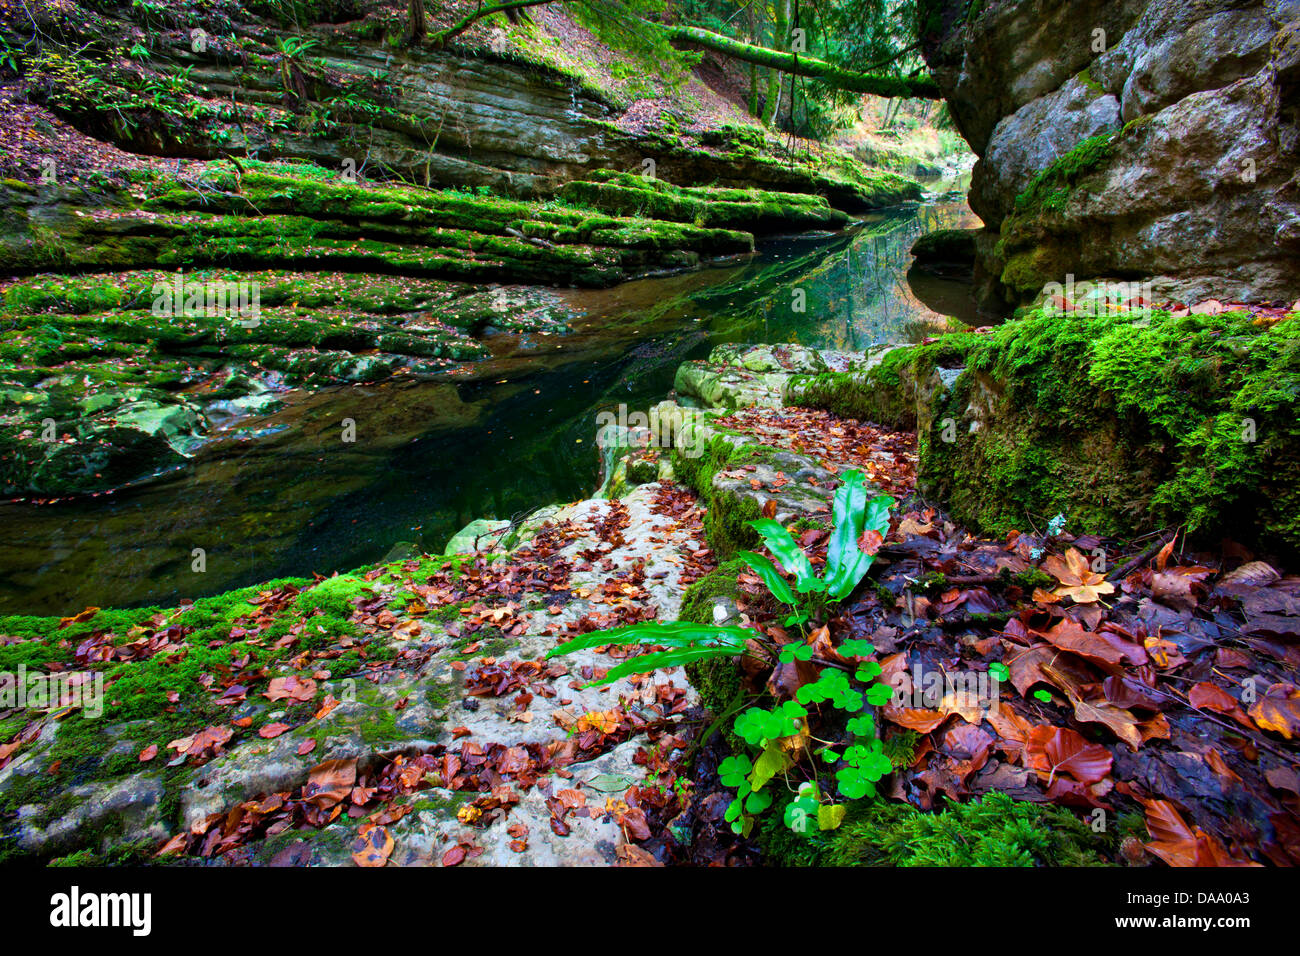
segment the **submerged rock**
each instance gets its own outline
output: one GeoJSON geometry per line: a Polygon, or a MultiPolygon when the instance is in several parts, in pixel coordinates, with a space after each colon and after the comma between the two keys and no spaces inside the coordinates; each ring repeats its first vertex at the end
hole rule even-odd
{"type": "Polygon", "coordinates": [[[477,519],[472,521],[450,538],[444,548],[443,554],[448,555],[498,551],[506,534],[512,527],[510,520],[477,519]]]}

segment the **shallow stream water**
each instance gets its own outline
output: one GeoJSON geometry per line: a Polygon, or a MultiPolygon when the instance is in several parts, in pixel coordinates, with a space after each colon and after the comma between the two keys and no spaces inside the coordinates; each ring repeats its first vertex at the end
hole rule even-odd
{"type": "Polygon", "coordinates": [[[282,576],[343,571],[380,560],[404,543],[436,553],[461,526],[476,517],[513,517],[546,503],[581,499],[597,486],[596,415],[625,402],[632,411],[665,398],[681,361],[703,357],[719,342],[784,342],[857,351],[882,342],[916,341],[933,332],[947,314],[974,321],[961,283],[908,274],[911,243],[925,231],[978,224],[962,200],[952,199],[874,215],[852,233],[768,242],[747,263],[668,278],[640,280],[607,290],[564,290],[557,293],[578,315],[570,335],[549,338],[502,336],[488,341],[495,358],[475,366],[463,380],[435,383],[405,382],[293,394],[285,409],[264,419],[241,422],[231,433],[205,446],[191,463],[158,479],[112,493],[42,505],[29,502],[0,502],[0,614],[70,614],[89,606],[164,605],[282,576]],[[344,443],[341,422],[349,418],[356,422],[356,441],[344,443]],[[206,570],[196,573],[194,550],[202,549],[206,570]]]}

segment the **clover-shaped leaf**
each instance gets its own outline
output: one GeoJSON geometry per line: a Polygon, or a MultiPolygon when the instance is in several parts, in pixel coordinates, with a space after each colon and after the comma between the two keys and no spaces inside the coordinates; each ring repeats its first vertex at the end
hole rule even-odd
{"type": "Polygon", "coordinates": [[[766,735],[767,722],[774,716],[770,712],[761,708],[751,707],[738,717],[733,728],[736,734],[752,745],[759,746],[766,735]]]}
{"type": "Polygon", "coordinates": [[[770,793],[764,792],[755,792],[748,796],[744,805],[746,813],[755,814],[760,813],[768,808],[773,802],[773,798],[770,793]]]}
{"type": "Polygon", "coordinates": [[[787,827],[799,834],[807,834],[814,829],[813,822],[817,817],[819,800],[816,787],[806,784],[801,786],[799,794],[785,807],[783,819],[787,827]]]}
{"type": "Polygon", "coordinates": [[[725,811],[724,818],[725,822],[734,822],[743,814],[743,804],[741,799],[737,798],[730,803],[725,811]]]}
{"type": "Polygon", "coordinates": [[[796,693],[797,700],[801,703],[814,703],[830,700],[849,690],[848,680],[842,671],[828,668],[822,672],[818,680],[802,686],[796,693]]]}
{"type": "Polygon", "coordinates": [[[780,661],[787,663],[797,661],[807,661],[812,659],[813,655],[813,648],[807,644],[799,643],[791,643],[782,647],[779,657],[780,661]]]}
{"type": "Polygon", "coordinates": [[[1000,682],[1006,681],[1010,679],[1010,672],[1007,666],[1001,662],[992,662],[988,668],[988,672],[992,677],[1000,682]]]}
{"type": "Polygon", "coordinates": [[[869,715],[862,715],[849,720],[847,724],[847,729],[857,736],[870,738],[876,736],[876,731],[874,719],[869,715]]]}
{"type": "Polygon", "coordinates": [[[794,701],[785,701],[764,719],[763,736],[768,739],[772,739],[791,736],[799,733],[801,729],[801,722],[807,715],[807,710],[794,701]]]}
{"type": "Polygon", "coordinates": [[[852,766],[858,766],[868,757],[870,752],[867,747],[860,744],[855,744],[846,749],[844,756],[844,760],[852,766]]]}
{"type": "Polygon", "coordinates": [[[866,696],[868,702],[874,706],[881,706],[887,703],[892,699],[894,691],[888,684],[878,682],[869,686],[866,696]]]}
{"type": "Polygon", "coordinates": [[[831,702],[835,708],[852,713],[859,711],[863,708],[864,699],[862,694],[858,691],[847,688],[843,688],[836,693],[831,702]]]}
{"type": "Polygon", "coordinates": [[[889,758],[878,752],[872,752],[860,763],[859,768],[866,779],[872,781],[877,781],[892,770],[892,764],[889,758]]]}
{"type": "Polygon", "coordinates": [[[874,795],[874,786],[858,768],[850,766],[836,772],[836,778],[841,794],[850,799],[858,799],[870,794],[874,795]]]}
{"type": "Polygon", "coordinates": [[[842,656],[864,658],[869,656],[875,652],[874,645],[863,639],[858,639],[854,638],[843,642],[837,649],[842,656]]]}
{"type": "Polygon", "coordinates": [[[718,769],[720,779],[724,786],[735,787],[745,780],[753,768],[752,762],[748,756],[740,755],[738,756],[729,756],[720,763],[718,769]]]}
{"type": "Polygon", "coordinates": [[[836,763],[843,758],[841,754],[829,747],[824,747],[819,752],[821,758],[825,763],[830,764],[836,763]]]}
{"type": "Polygon", "coordinates": [[[869,683],[882,673],[882,667],[878,662],[872,661],[868,661],[860,664],[855,674],[855,679],[865,683],[869,683]]]}

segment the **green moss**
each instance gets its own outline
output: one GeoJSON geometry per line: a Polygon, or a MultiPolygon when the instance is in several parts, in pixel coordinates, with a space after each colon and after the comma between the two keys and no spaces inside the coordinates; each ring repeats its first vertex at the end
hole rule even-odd
{"type": "Polygon", "coordinates": [[[1097,96],[1104,95],[1105,91],[1104,87],[1092,76],[1090,68],[1086,68],[1076,76],[1078,80],[1097,96]]]}
{"type": "Polygon", "coordinates": [[[883,753],[890,761],[895,770],[902,770],[910,766],[916,757],[916,750],[921,734],[911,730],[902,730],[884,737],[883,744],[883,753]]]}
{"type": "Polygon", "coordinates": [[[932,866],[955,867],[980,866],[1087,866],[1110,865],[1121,835],[1117,826],[1108,833],[1094,833],[1080,817],[1062,808],[1015,800],[1003,793],[991,792],[978,801],[949,805],[941,811],[923,812],[903,802],[852,801],[844,824],[838,830],[806,836],[794,834],[775,820],[765,825],[759,836],[768,864],[788,866],[932,866]]]}
{"type": "Polygon", "coordinates": [[[1035,211],[1052,211],[1062,209],[1071,192],[1080,181],[1106,164],[1113,155],[1114,133],[1104,133],[1086,139],[1037,174],[1022,193],[1016,197],[1014,207],[1017,214],[1028,214],[1035,211]]]}
{"type": "Polygon", "coordinates": [[[736,467],[760,451],[756,446],[735,444],[720,436],[714,436],[700,454],[692,457],[682,454],[680,449],[674,448],[672,463],[677,480],[695,490],[707,506],[704,522],[708,541],[716,553],[725,558],[738,550],[754,547],[757,542],[757,534],[744,523],[761,517],[758,506],[752,499],[740,499],[720,492],[713,486],[713,477],[720,471],[736,467]]]}
{"type": "Polygon", "coordinates": [[[957,520],[998,535],[1064,513],[1071,531],[1127,535],[1179,523],[1205,535],[1242,532],[1242,516],[1251,516],[1262,540],[1292,550],[1300,545],[1300,320],[1289,317],[1267,327],[1242,314],[1172,316],[1165,312],[1099,312],[1096,316],[1082,311],[1063,316],[1034,311],[987,334],[943,336],[936,345],[895,350],[872,372],[817,376],[791,386],[790,401],[891,424],[910,424],[919,385],[937,368],[966,368],[950,389],[938,389],[917,425],[922,485],[946,501],[957,520]],[[981,409],[980,427],[972,432],[975,409],[981,409]]]}
{"type": "Polygon", "coordinates": [[[951,805],[938,813],[925,813],[902,803],[853,803],[848,819],[832,840],[825,862],[834,866],[1055,866],[1106,865],[1103,853],[1112,849],[1113,837],[1093,833],[1080,817],[1060,808],[1018,801],[995,791],[977,802],[951,805]]]}
{"type": "MultiPolygon", "coordinates": [[[[735,599],[739,592],[738,577],[746,567],[740,559],[732,559],[692,584],[684,594],[679,619],[701,624],[713,624],[713,597],[725,597],[735,599]]],[[[722,714],[732,705],[741,689],[741,674],[736,660],[728,657],[708,659],[686,665],[687,676],[700,694],[705,706],[716,715],[722,714]]],[[[738,744],[738,738],[733,738],[733,744],[738,744]]]]}
{"type": "Polygon", "coordinates": [[[735,599],[739,593],[738,576],[745,571],[746,565],[740,559],[733,559],[726,562],[709,574],[690,585],[683,596],[679,620],[702,624],[713,624],[713,598],[724,597],[735,599]]]}
{"type": "Polygon", "coordinates": [[[759,231],[804,228],[836,228],[848,222],[848,215],[831,208],[823,198],[807,194],[774,192],[751,189],[708,187],[679,187],[662,180],[607,170],[598,170],[586,179],[565,183],[558,194],[568,202],[619,215],[692,223],[700,227],[708,226],[759,231]]]}

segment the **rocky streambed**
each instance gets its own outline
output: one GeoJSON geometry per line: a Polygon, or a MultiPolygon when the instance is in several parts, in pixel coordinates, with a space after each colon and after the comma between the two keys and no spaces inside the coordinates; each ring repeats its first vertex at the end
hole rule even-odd
{"type": "MultiPolygon", "coordinates": [[[[648,817],[672,807],[674,769],[703,715],[689,680],[679,670],[590,687],[613,661],[593,651],[551,662],[544,655],[564,636],[639,620],[677,618],[689,586],[716,567],[709,528],[774,501],[780,521],[826,513],[835,464],[710,427],[709,418],[746,404],[777,405],[790,374],[852,370],[865,356],[788,347],[720,350],[703,366],[683,366],[677,380],[684,405],[662,401],[648,412],[651,429],[605,429],[596,439],[612,452],[605,497],[537,509],[520,522],[478,522],[452,540],[445,557],[413,556],[327,579],[275,581],[168,609],[87,612],[74,618],[3,618],[4,655],[34,670],[83,667],[105,676],[107,704],[100,719],[74,713],[68,721],[7,712],[1,777],[6,855],[87,859],[153,858],[165,842],[159,861],[293,864],[361,862],[369,839],[391,864],[524,864],[645,862],[648,817]],[[675,481],[671,449],[650,439],[670,432],[693,448],[721,440],[755,451],[766,479],[787,476],[763,493],[746,472],[717,476],[703,500],[675,481]]],[[[881,449],[882,468],[896,456],[881,449]]]]}

